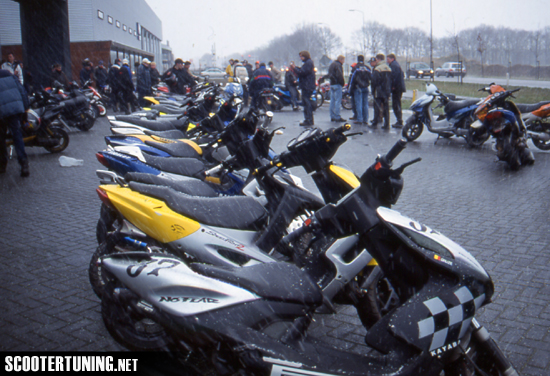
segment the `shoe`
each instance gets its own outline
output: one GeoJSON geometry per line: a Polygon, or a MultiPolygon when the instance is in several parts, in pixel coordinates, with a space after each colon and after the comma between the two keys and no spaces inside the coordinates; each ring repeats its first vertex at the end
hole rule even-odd
{"type": "Polygon", "coordinates": [[[28,161],[24,161],[21,165],[21,177],[28,177],[30,174],[28,161]]]}
{"type": "Polygon", "coordinates": [[[365,126],[369,126],[369,124],[370,123],[366,122],[361,123],[365,126]]]}
{"type": "Polygon", "coordinates": [[[385,125],[380,128],[382,129],[386,129],[386,130],[390,128],[389,125],[385,125]]]}
{"type": "Polygon", "coordinates": [[[362,125],[366,123],[359,121],[358,121],[354,121],[353,124],[358,125],[362,125]]]}
{"type": "Polygon", "coordinates": [[[301,126],[312,126],[314,125],[310,122],[308,121],[304,121],[298,124],[301,126]]]}
{"type": "Polygon", "coordinates": [[[293,110],[294,111],[299,111],[299,108],[298,107],[294,107],[293,110]]]}
{"type": "Polygon", "coordinates": [[[350,117],[349,120],[357,120],[357,118],[355,117],[350,117]]]}
{"type": "Polygon", "coordinates": [[[340,119],[335,119],[332,121],[339,122],[346,122],[346,120],[342,118],[338,118],[340,119]]]}
{"type": "Polygon", "coordinates": [[[373,128],[377,128],[378,124],[379,123],[370,122],[372,123],[368,124],[368,126],[373,128]]]}
{"type": "Polygon", "coordinates": [[[402,128],[403,128],[403,124],[399,122],[396,123],[391,126],[394,128],[399,128],[397,129],[402,128]]]}

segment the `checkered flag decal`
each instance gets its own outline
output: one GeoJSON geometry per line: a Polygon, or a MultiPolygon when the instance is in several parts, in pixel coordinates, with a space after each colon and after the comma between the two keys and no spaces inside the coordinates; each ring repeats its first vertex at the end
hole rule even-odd
{"type": "Polygon", "coordinates": [[[485,299],[485,293],[475,298],[471,292],[467,287],[463,286],[452,294],[441,297],[436,297],[423,302],[430,312],[430,317],[418,322],[419,339],[427,339],[431,337],[430,351],[440,348],[449,343],[456,341],[464,336],[477,309],[480,308],[485,299]]]}

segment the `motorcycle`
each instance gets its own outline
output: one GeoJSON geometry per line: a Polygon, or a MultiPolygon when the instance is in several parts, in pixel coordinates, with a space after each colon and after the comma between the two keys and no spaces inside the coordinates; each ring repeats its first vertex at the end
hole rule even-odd
{"type": "MultiPolygon", "coordinates": [[[[292,106],[290,92],[287,90],[285,85],[276,84],[273,88],[266,88],[261,91],[260,96],[260,101],[259,106],[266,111],[275,111],[283,109],[286,106],[292,106]]],[[[314,104],[313,110],[315,110],[323,105],[324,99],[321,93],[314,91],[311,98],[314,104]]],[[[298,99],[298,105],[304,105],[299,99],[301,94],[298,99]]]]}
{"type": "MultiPolygon", "coordinates": [[[[23,124],[22,129],[23,140],[26,147],[36,146],[43,147],[50,153],[58,153],[66,149],[69,143],[69,136],[67,132],[54,124],[59,117],[62,110],[59,106],[51,106],[27,110],[27,121],[23,124]]],[[[6,142],[7,147],[13,145],[13,139],[9,133],[6,142]]],[[[12,152],[10,147],[10,154],[12,152]]]]}
{"type": "Polygon", "coordinates": [[[508,91],[497,85],[492,84],[491,86],[480,89],[480,91],[485,91],[490,93],[479,105],[475,112],[477,119],[471,126],[471,138],[485,139],[491,136],[496,139],[496,148],[498,160],[504,161],[509,165],[512,170],[516,170],[522,165],[530,165],[534,164],[535,160],[533,153],[529,150],[525,139],[528,133],[521,117],[521,113],[515,103],[509,100],[518,89],[508,91]]]}
{"type": "Polygon", "coordinates": [[[409,108],[414,112],[406,121],[402,131],[402,136],[409,141],[414,141],[420,136],[425,125],[429,131],[438,135],[436,142],[441,137],[448,138],[453,136],[465,138],[470,147],[481,146],[488,138],[471,137],[470,124],[475,121],[474,112],[478,108],[479,99],[469,99],[457,101],[453,100],[448,96],[440,92],[436,86],[431,83],[427,83],[425,95],[413,102],[409,108]],[[436,107],[444,107],[445,114],[436,118],[433,113],[431,105],[437,97],[439,103],[436,107]]]}
{"type": "Polygon", "coordinates": [[[91,86],[91,81],[87,81],[83,86],[82,92],[88,99],[90,103],[91,108],[93,109],[95,118],[102,116],[106,116],[106,112],[107,112],[105,104],[102,96],[96,89],[91,86]]]}
{"type": "Polygon", "coordinates": [[[400,195],[403,185],[402,173],[414,160],[392,170],[393,161],[407,144],[401,139],[386,155],[378,157],[360,178],[360,185],[336,203],[327,205],[315,212],[301,228],[288,235],[285,240],[311,234],[310,246],[330,235],[338,240],[329,247],[313,247],[316,252],[306,252],[307,265],[301,269],[295,265],[279,262],[267,262],[245,267],[215,266],[156,252],[134,252],[104,256],[100,260],[102,267],[111,278],[104,291],[101,308],[104,324],[114,339],[129,349],[169,350],[177,352],[188,362],[201,362],[201,372],[214,371],[221,375],[243,374],[288,375],[439,375],[442,371],[450,375],[518,375],[487,330],[475,318],[476,312],[489,302],[495,290],[491,278],[470,253],[438,232],[388,208],[400,195]],[[317,308],[324,306],[331,308],[331,300],[347,286],[348,278],[362,280],[365,269],[374,258],[399,298],[395,306],[371,326],[365,337],[366,344],[378,351],[365,354],[358,354],[335,348],[314,339],[307,333],[317,308]]]}
{"type": "Polygon", "coordinates": [[[517,108],[522,114],[522,119],[527,131],[527,137],[531,138],[534,145],[541,150],[550,150],[550,124],[547,120],[550,115],[550,101],[545,101],[534,104],[516,104],[517,108]]]}

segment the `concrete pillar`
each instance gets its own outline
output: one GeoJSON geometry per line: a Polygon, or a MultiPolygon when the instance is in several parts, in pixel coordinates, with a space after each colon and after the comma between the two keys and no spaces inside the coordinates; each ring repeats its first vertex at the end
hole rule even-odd
{"type": "Polygon", "coordinates": [[[65,73],[70,79],[71,75],[70,38],[69,29],[68,0],[14,0],[20,3],[21,30],[23,57],[23,63],[33,76],[33,85],[36,87],[40,85],[49,86],[50,82],[51,66],[56,62],[62,64],[65,73]]]}

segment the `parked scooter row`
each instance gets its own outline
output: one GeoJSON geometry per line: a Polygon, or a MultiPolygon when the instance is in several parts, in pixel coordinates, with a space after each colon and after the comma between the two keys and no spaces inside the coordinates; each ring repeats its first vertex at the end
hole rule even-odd
{"type": "Polygon", "coordinates": [[[412,104],[410,109],[414,112],[406,121],[402,131],[403,136],[409,141],[414,141],[420,136],[425,126],[430,132],[435,133],[440,137],[448,138],[454,136],[463,137],[470,147],[476,147],[481,145],[491,137],[495,139],[497,147],[497,155],[500,160],[507,162],[512,169],[516,169],[521,165],[534,164],[534,157],[526,144],[527,139],[531,139],[536,147],[542,150],[550,150],[550,122],[546,121],[550,113],[550,102],[542,102],[532,105],[516,104],[510,100],[518,89],[511,91],[507,91],[499,85],[492,84],[479,90],[489,93],[485,99],[470,99],[455,101],[454,96],[441,93],[433,83],[427,83],[426,93],[412,104]],[[444,107],[444,114],[436,118],[433,113],[431,105],[437,98],[439,103],[436,107],[444,107]],[[492,112],[490,116],[486,117],[488,112],[492,112]]]}

